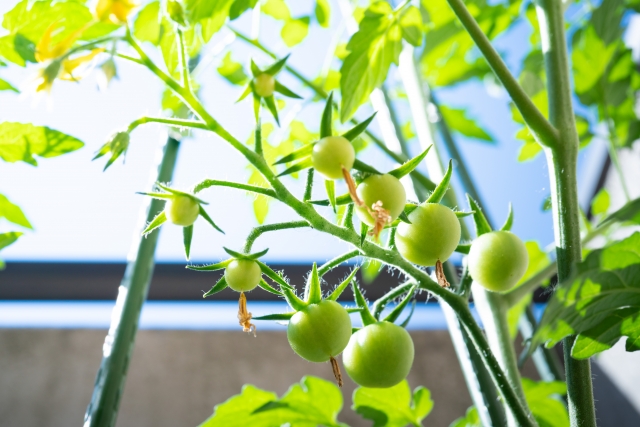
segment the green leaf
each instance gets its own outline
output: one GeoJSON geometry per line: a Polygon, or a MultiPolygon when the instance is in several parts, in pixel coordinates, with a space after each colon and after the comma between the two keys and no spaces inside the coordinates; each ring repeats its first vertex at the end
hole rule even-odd
{"type": "Polygon", "coordinates": [[[590,90],[601,78],[612,58],[616,49],[615,45],[606,46],[596,32],[595,28],[589,24],[580,34],[578,43],[574,45],[572,52],[572,62],[576,93],[580,95],[590,90]]]}
{"type": "Polygon", "coordinates": [[[308,34],[310,18],[308,17],[303,17],[298,19],[292,19],[286,22],[281,31],[281,36],[283,40],[288,47],[292,47],[300,43],[305,39],[308,34]]]}
{"type": "Polygon", "coordinates": [[[378,112],[374,112],[370,117],[360,123],[356,125],[351,129],[342,135],[344,137],[348,140],[352,142],[363,132],[365,131],[368,126],[374,118],[378,112]]]}
{"type": "Polygon", "coordinates": [[[230,8],[229,16],[230,20],[234,20],[238,18],[246,11],[254,8],[257,4],[259,0],[235,0],[232,4],[230,8]]]}
{"type": "Polygon", "coordinates": [[[431,412],[433,405],[429,390],[423,387],[416,388],[412,394],[407,381],[403,381],[394,387],[380,389],[360,387],[354,391],[353,400],[353,409],[363,417],[374,422],[374,426],[397,427],[404,427],[408,425],[417,426],[422,426],[422,420],[431,412]]]}
{"type": "Polygon", "coordinates": [[[610,197],[608,191],[603,187],[596,195],[592,201],[591,206],[591,213],[594,215],[599,215],[606,214],[610,206],[610,197]]]}
{"type": "Polygon", "coordinates": [[[0,158],[10,163],[23,161],[32,165],[36,166],[37,162],[34,156],[36,155],[45,158],[53,157],[75,151],[83,147],[85,144],[76,138],[53,129],[43,126],[36,126],[28,123],[4,122],[0,124],[0,158]]]}
{"type": "Polygon", "coordinates": [[[427,199],[424,203],[440,203],[440,202],[446,193],[449,188],[450,181],[452,174],[452,160],[450,160],[448,166],[447,170],[445,174],[440,182],[435,189],[427,199]]]}
{"type": "Polygon", "coordinates": [[[10,245],[16,241],[19,237],[23,235],[23,233],[14,231],[10,232],[0,233],[0,249],[2,249],[10,245]]]}
{"type": "Polygon", "coordinates": [[[546,382],[536,382],[526,378],[522,378],[522,384],[525,396],[534,417],[540,426],[549,427],[569,427],[569,417],[565,405],[559,398],[566,394],[566,384],[560,381],[546,382]]]}
{"type": "Polygon", "coordinates": [[[288,7],[284,0],[268,0],[261,6],[261,12],[272,17],[277,20],[287,21],[292,18],[288,7]]]}
{"type": "Polygon", "coordinates": [[[160,2],[154,1],[145,6],[138,14],[134,22],[133,29],[133,35],[137,40],[149,42],[155,45],[159,44],[161,37],[161,29],[159,15],[160,2]]]}
{"type": "Polygon", "coordinates": [[[148,234],[152,232],[154,230],[162,225],[167,220],[166,215],[164,210],[162,210],[147,226],[142,232],[143,236],[148,234]]]}
{"type": "Polygon", "coordinates": [[[439,108],[444,120],[451,129],[467,137],[476,139],[492,143],[495,143],[494,138],[486,131],[477,124],[477,121],[470,119],[467,115],[465,109],[455,109],[444,106],[440,106],[439,108]]]}
{"type": "Polygon", "coordinates": [[[336,212],[336,206],[335,185],[335,181],[333,180],[325,180],[325,187],[328,199],[334,212],[335,214],[336,212]]]}
{"type": "Polygon", "coordinates": [[[0,78],[0,91],[7,90],[9,90],[14,92],[19,93],[19,90],[17,89],[8,82],[7,81],[0,78]]]}
{"type": "Polygon", "coordinates": [[[228,286],[225,276],[223,275],[218,281],[209,291],[204,294],[203,293],[203,298],[205,298],[221,291],[227,288],[228,286]]]}
{"type": "Polygon", "coordinates": [[[15,224],[29,229],[33,229],[33,228],[20,207],[12,202],[4,195],[0,194],[0,219],[4,218],[8,221],[15,224]]]}
{"type": "Polygon", "coordinates": [[[215,18],[221,16],[228,17],[230,8],[234,0],[185,0],[184,3],[185,12],[189,21],[194,24],[199,21],[210,18],[215,18]]]}
{"type": "Polygon", "coordinates": [[[214,414],[198,427],[243,427],[247,426],[258,427],[269,427],[279,424],[274,424],[273,414],[264,413],[253,415],[253,411],[278,398],[275,393],[262,390],[252,385],[245,385],[242,389],[241,394],[234,396],[222,403],[214,407],[214,414]]]}
{"type": "Polygon", "coordinates": [[[491,232],[492,230],[478,203],[474,200],[467,193],[467,197],[470,208],[474,211],[473,217],[476,231],[476,236],[478,237],[483,234],[491,232]]]}
{"type": "Polygon", "coordinates": [[[316,0],[316,5],[314,10],[316,19],[319,25],[325,28],[328,28],[330,24],[330,5],[328,0],[316,0]]]}
{"type": "Polygon", "coordinates": [[[183,227],[183,240],[186,258],[188,261],[190,257],[190,250],[193,234],[193,225],[189,225],[191,226],[183,227]]]}
{"type": "Polygon", "coordinates": [[[464,417],[459,418],[454,421],[449,427],[482,427],[482,424],[476,408],[471,406],[467,411],[464,417]]]}
{"type": "Polygon", "coordinates": [[[404,13],[401,14],[400,23],[403,38],[412,45],[417,47],[422,45],[423,31],[423,26],[422,17],[419,9],[414,6],[409,6],[404,13]]]}
{"type": "Polygon", "coordinates": [[[558,342],[567,335],[578,334],[579,345],[574,356],[588,357],[612,345],[623,336],[627,336],[627,351],[634,351],[640,349],[640,328],[636,325],[638,312],[640,308],[640,231],[627,238],[601,249],[591,252],[584,261],[577,266],[575,276],[559,286],[554,293],[545,311],[533,340],[534,346],[544,342],[549,346],[558,342]],[[624,317],[629,309],[632,315],[624,317]],[[583,334],[586,338],[580,338],[583,334]]]}
{"type": "Polygon", "coordinates": [[[359,24],[359,30],[352,36],[347,45],[348,55],[343,62],[340,70],[341,74],[340,86],[342,95],[341,108],[341,121],[345,122],[352,117],[360,106],[366,101],[373,90],[378,87],[385,81],[389,69],[392,63],[397,64],[402,47],[402,31],[398,22],[398,17],[387,1],[376,1],[369,6],[359,24]]]}
{"type": "MultiPolygon", "coordinates": [[[[542,152],[542,146],[534,141],[530,141],[532,142],[527,142],[521,146],[519,154],[517,159],[519,162],[523,162],[534,159],[536,156],[542,152]]],[[[523,132],[524,131],[528,132],[528,128],[523,128],[523,132]]]]}
{"type": "Polygon", "coordinates": [[[432,144],[419,155],[406,162],[402,165],[391,171],[387,173],[399,179],[407,175],[417,168],[418,166],[427,155],[432,146],[432,144]]]}
{"type": "Polygon", "coordinates": [[[621,208],[608,216],[599,223],[597,227],[601,227],[617,222],[623,223],[628,222],[632,224],[640,224],[640,197],[627,203],[621,208]]]}
{"type": "Polygon", "coordinates": [[[221,76],[231,83],[235,85],[242,85],[246,84],[249,80],[248,76],[245,72],[242,66],[239,62],[234,61],[231,56],[231,51],[229,51],[224,57],[220,65],[217,69],[221,76]]]}
{"type": "Polygon", "coordinates": [[[320,138],[332,136],[333,120],[332,116],[333,106],[333,91],[328,95],[322,115],[320,126],[320,138]]]}

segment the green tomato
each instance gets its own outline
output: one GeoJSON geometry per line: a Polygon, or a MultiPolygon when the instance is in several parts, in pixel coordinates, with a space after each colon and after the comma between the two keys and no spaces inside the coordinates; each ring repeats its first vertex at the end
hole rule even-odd
{"type": "Polygon", "coordinates": [[[402,222],[398,225],[395,238],[395,244],[400,254],[411,262],[423,266],[434,266],[439,259],[442,263],[449,258],[459,244],[461,233],[461,227],[458,219],[453,211],[447,207],[436,203],[429,203],[417,207],[408,217],[412,224],[402,222]]]}
{"type": "Polygon", "coordinates": [[[414,357],[414,347],[413,342],[409,334],[405,329],[390,322],[382,321],[367,326],[353,334],[343,354],[343,364],[348,375],[360,386],[375,388],[386,388],[394,386],[406,378],[411,368],[414,357]]]}
{"type": "MultiPolygon", "coordinates": [[[[371,175],[358,185],[356,191],[359,197],[369,209],[377,202],[381,200],[383,208],[389,211],[392,221],[396,219],[403,211],[406,203],[406,193],[401,181],[388,173],[383,175],[371,175]]],[[[361,221],[370,226],[375,225],[375,220],[364,207],[357,207],[356,212],[361,221]]]]}
{"type": "Polygon", "coordinates": [[[195,222],[199,214],[199,203],[195,200],[186,196],[175,196],[166,202],[165,209],[164,209],[167,219],[174,224],[185,227],[190,226],[195,222]]]}
{"type": "Polygon", "coordinates": [[[339,179],[343,177],[342,170],[343,165],[348,171],[352,168],[356,157],[355,150],[349,140],[341,136],[330,136],[323,138],[314,145],[311,157],[314,169],[329,179],[339,179]]]}
{"type": "Polygon", "coordinates": [[[240,292],[247,292],[256,288],[260,281],[262,272],[260,266],[254,260],[243,260],[235,259],[226,267],[224,275],[228,286],[235,291],[240,292]]]}
{"type": "Polygon", "coordinates": [[[275,90],[275,78],[267,73],[262,73],[253,79],[253,84],[256,94],[262,97],[266,98],[272,96],[275,90]]]}
{"type": "Polygon", "coordinates": [[[288,325],[287,336],[290,344],[295,353],[307,360],[313,362],[325,362],[341,353],[349,342],[352,330],[351,320],[346,310],[337,302],[329,300],[324,300],[317,304],[311,304],[302,310],[293,315],[288,325]]]}
{"type": "Polygon", "coordinates": [[[528,253],[524,244],[515,234],[507,231],[494,231],[480,236],[472,243],[468,258],[468,265],[469,271],[474,281],[491,291],[502,292],[509,290],[521,279],[526,271],[529,262],[528,253]]]}

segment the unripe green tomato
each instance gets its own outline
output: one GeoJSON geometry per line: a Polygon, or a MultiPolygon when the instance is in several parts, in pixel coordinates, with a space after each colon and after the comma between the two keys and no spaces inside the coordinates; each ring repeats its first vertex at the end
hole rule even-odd
{"type": "MultiPolygon", "coordinates": [[[[388,174],[382,175],[371,175],[359,184],[356,191],[359,197],[365,204],[370,209],[375,202],[381,201],[383,208],[390,212],[391,221],[395,220],[403,212],[406,202],[406,192],[400,180],[393,176],[388,174]]],[[[370,226],[375,225],[375,220],[365,208],[357,207],[356,212],[360,220],[370,226]]]]}
{"type": "Polygon", "coordinates": [[[325,362],[341,353],[347,345],[351,336],[352,326],[348,312],[337,302],[330,300],[324,300],[317,304],[311,304],[302,310],[293,315],[288,325],[287,336],[290,344],[295,353],[307,360],[313,362],[325,362]]]}
{"type": "Polygon", "coordinates": [[[412,366],[414,355],[414,347],[413,342],[409,334],[405,329],[390,322],[382,321],[367,326],[353,334],[343,354],[343,364],[349,377],[360,386],[375,388],[386,388],[394,386],[406,378],[412,366]]]}
{"type": "Polygon", "coordinates": [[[342,166],[349,170],[352,168],[355,160],[355,149],[349,140],[341,136],[331,136],[323,138],[314,145],[311,157],[314,169],[329,179],[338,179],[343,177],[342,166]]]}
{"type": "Polygon", "coordinates": [[[468,258],[468,269],[474,281],[491,291],[502,292],[509,290],[521,279],[526,271],[529,261],[528,253],[524,244],[515,234],[507,231],[494,231],[480,236],[472,243],[468,258]]]}
{"type": "Polygon", "coordinates": [[[185,227],[190,226],[195,222],[199,214],[199,203],[195,200],[186,196],[175,196],[166,202],[165,209],[164,209],[167,219],[174,224],[185,227]]]}
{"type": "Polygon", "coordinates": [[[263,73],[255,77],[253,81],[254,89],[258,96],[266,98],[272,96],[275,90],[275,78],[267,73],[263,73]]]}
{"type": "Polygon", "coordinates": [[[262,272],[258,263],[252,260],[241,260],[235,259],[226,267],[224,276],[229,287],[235,291],[240,292],[247,292],[256,288],[260,281],[262,272]]]}
{"type": "Polygon", "coordinates": [[[395,244],[400,254],[411,262],[423,266],[434,266],[439,259],[442,263],[449,258],[459,244],[461,233],[460,223],[454,212],[447,207],[436,203],[429,203],[417,207],[408,217],[412,224],[402,222],[398,225],[395,238],[395,244]]]}

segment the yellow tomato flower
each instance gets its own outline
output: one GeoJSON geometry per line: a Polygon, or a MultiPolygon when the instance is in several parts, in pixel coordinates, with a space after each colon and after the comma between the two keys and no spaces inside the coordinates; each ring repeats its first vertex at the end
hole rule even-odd
{"type": "Polygon", "coordinates": [[[106,50],[103,48],[96,48],[98,49],[93,49],[90,53],[76,57],[72,59],[65,59],[62,63],[62,71],[59,77],[62,80],[76,81],[80,80],[84,76],[73,74],[80,66],[89,62],[96,56],[106,50]]]}
{"type": "Polygon", "coordinates": [[[101,21],[110,21],[117,24],[126,22],[128,17],[131,13],[139,4],[136,0],[98,0],[95,7],[94,13],[97,19],[101,21]]]}
{"type": "Polygon", "coordinates": [[[53,22],[46,30],[39,41],[36,46],[35,57],[38,62],[43,62],[47,60],[58,58],[67,52],[71,48],[87,27],[89,25],[86,25],[73,32],[63,40],[56,44],[52,44],[52,37],[54,32],[58,26],[58,22],[53,22]]]}

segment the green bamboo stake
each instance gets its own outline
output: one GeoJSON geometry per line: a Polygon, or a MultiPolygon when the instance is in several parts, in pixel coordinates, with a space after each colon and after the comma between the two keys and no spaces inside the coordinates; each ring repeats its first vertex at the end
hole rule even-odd
{"type": "MultiPolygon", "coordinates": [[[[142,226],[134,243],[135,257],[129,260],[125,273],[121,283],[111,319],[111,324],[103,346],[103,357],[96,379],[92,398],[85,414],[84,427],[113,427],[116,422],[119,406],[125,383],[128,366],[133,349],[140,315],[143,304],[146,299],[155,264],[154,255],[159,235],[159,230],[145,237],[142,236],[142,229],[163,209],[164,201],[148,198],[146,221],[142,226]]],[[[169,137],[163,148],[163,154],[158,169],[156,181],[163,182],[171,181],[178,153],[179,141],[169,137]]]]}

